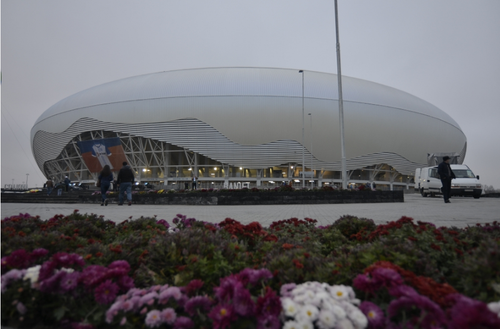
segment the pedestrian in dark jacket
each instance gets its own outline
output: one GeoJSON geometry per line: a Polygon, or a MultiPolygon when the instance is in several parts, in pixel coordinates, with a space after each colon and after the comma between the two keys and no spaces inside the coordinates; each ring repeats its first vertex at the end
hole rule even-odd
{"type": "Polygon", "coordinates": [[[117,184],[119,185],[119,206],[123,205],[124,199],[124,194],[126,191],[127,195],[128,205],[130,206],[132,203],[132,185],[135,179],[133,171],[130,166],[128,166],[127,162],[123,162],[123,166],[120,170],[118,174],[117,180],[117,184]]]}
{"type": "Polygon", "coordinates": [[[451,191],[451,180],[456,178],[455,175],[451,169],[450,162],[450,157],[446,156],[443,157],[443,162],[439,164],[438,169],[438,173],[440,177],[442,184],[442,191],[445,203],[450,203],[451,191]]]}
{"type": "Polygon", "coordinates": [[[112,182],[114,178],[109,165],[105,165],[98,178],[99,184],[100,182],[101,195],[102,203],[101,201],[101,206],[105,205],[106,207],[108,204],[108,202],[106,194],[110,187],[111,183],[112,182]]]}

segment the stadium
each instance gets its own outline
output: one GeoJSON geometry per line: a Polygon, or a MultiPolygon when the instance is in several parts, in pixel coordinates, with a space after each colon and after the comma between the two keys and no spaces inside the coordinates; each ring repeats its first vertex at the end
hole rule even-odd
{"type": "MultiPolygon", "coordinates": [[[[242,186],[270,188],[285,184],[301,187],[303,179],[307,187],[341,183],[341,151],[337,75],[328,73],[275,68],[232,67],[174,70],[131,77],[92,87],[63,99],[46,110],[36,121],[31,131],[31,146],[36,162],[46,177],[60,181],[67,174],[74,183],[94,184],[102,167],[107,164],[115,171],[119,170],[123,161],[127,161],[135,171],[137,184],[149,184],[157,187],[180,189],[196,175],[202,188],[238,188],[242,186]]],[[[415,168],[427,165],[427,154],[441,152],[458,154],[458,164],[465,158],[467,140],[459,125],[446,113],[424,100],[390,87],[350,77],[342,77],[346,165],[349,184],[375,182],[382,189],[400,189],[412,187],[415,168]]]]}

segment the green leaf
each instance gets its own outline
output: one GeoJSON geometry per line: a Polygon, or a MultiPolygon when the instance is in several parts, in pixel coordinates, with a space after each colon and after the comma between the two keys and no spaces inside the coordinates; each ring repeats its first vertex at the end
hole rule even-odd
{"type": "Polygon", "coordinates": [[[54,310],[54,317],[55,317],[57,321],[59,321],[63,318],[66,311],[67,310],[65,306],[60,306],[54,310]]]}

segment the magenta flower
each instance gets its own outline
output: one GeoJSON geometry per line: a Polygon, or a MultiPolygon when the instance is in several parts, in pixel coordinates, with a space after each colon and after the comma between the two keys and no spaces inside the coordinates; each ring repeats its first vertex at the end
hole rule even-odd
{"type": "Polygon", "coordinates": [[[151,328],[158,327],[163,323],[163,321],[161,317],[161,312],[158,310],[153,310],[149,312],[148,312],[146,316],[145,323],[147,326],[151,328]]]}
{"type": "Polygon", "coordinates": [[[108,267],[108,269],[122,268],[122,269],[126,270],[126,272],[127,274],[130,270],[130,266],[128,262],[123,260],[119,260],[112,262],[108,267]]]}
{"type": "Polygon", "coordinates": [[[257,329],[279,329],[281,328],[280,321],[277,315],[265,314],[260,316],[259,316],[257,320],[257,329]]]}
{"type": "Polygon", "coordinates": [[[410,297],[418,295],[418,294],[413,288],[406,285],[398,285],[400,286],[395,286],[388,289],[388,291],[390,295],[398,298],[403,296],[407,296],[410,297]]]}
{"type": "Polygon", "coordinates": [[[255,304],[252,299],[249,291],[241,286],[236,288],[234,294],[233,300],[235,312],[240,315],[249,317],[255,315],[255,304]]]}
{"type": "Polygon", "coordinates": [[[268,287],[265,296],[259,296],[257,302],[257,312],[256,312],[258,316],[265,315],[270,315],[279,316],[281,311],[282,307],[280,299],[272,289],[268,287]]]}
{"type": "Polygon", "coordinates": [[[174,309],[172,308],[165,308],[161,313],[161,317],[163,321],[164,322],[171,325],[174,324],[177,317],[177,315],[174,309]]]}
{"type": "Polygon", "coordinates": [[[181,316],[175,320],[174,327],[174,328],[183,329],[189,329],[194,327],[194,325],[193,321],[189,318],[181,316]]]}
{"type": "MultiPolygon", "coordinates": [[[[60,281],[66,276],[67,272],[64,271],[60,271],[43,281],[41,281],[39,287],[40,291],[48,293],[59,293],[60,291],[60,281]]],[[[42,267],[43,269],[43,264],[42,267]]]]}
{"type": "Polygon", "coordinates": [[[229,326],[233,321],[237,319],[237,315],[236,315],[232,306],[220,304],[215,307],[211,311],[208,316],[212,319],[213,323],[213,329],[223,329],[229,326]]]}
{"type": "Polygon", "coordinates": [[[82,268],[85,264],[85,263],[83,259],[80,255],[76,254],[70,254],[63,252],[58,252],[52,256],[52,260],[56,263],[58,267],[70,267],[73,265],[78,265],[82,268]]]}
{"type": "Polygon", "coordinates": [[[199,310],[202,313],[207,313],[210,309],[212,303],[211,299],[205,296],[197,296],[190,299],[185,303],[184,308],[187,313],[192,316],[197,315],[199,310]]]}
{"type": "Polygon", "coordinates": [[[353,286],[359,290],[365,292],[374,294],[374,293],[382,287],[382,282],[379,280],[374,279],[364,274],[360,274],[356,276],[356,277],[353,281],[353,286]]]}
{"type": "MultiPolygon", "coordinates": [[[[92,288],[96,286],[100,283],[100,278],[105,274],[107,270],[105,267],[98,265],[90,265],[83,270],[80,277],[80,282],[81,282],[88,288],[92,288]]],[[[42,264],[42,268],[43,270],[43,266],[42,264]]]]}
{"type": "Polygon", "coordinates": [[[33,251],[30,255],[31,260],[34,261],[48,254],[48,250],[47,250],[43,248],[38,248],[34,250],[33,251]]]}
{"type": "Polygon", "coordinates": [[[134,281],[131,277],[127,276],[121,276],[117,281],[117,282],[119,286],[123,291],[127,291],[135,287],[134,281]]]}
{"type": "Polygon", "coordinates": [[[185,285],[185,290],[188,295],[191,296],[200,289],[204,284],[204,282],[203,281],[198,279],[193,279],[186,287],[185,285]]]}
{"type": "Polygon", "coordinates": [[[104,305],[109,304],[114,301],[119,290],[119,289],[118,285],[114,283],[110,280],[106,280],[106,281],[102,283],[94,290],[94,294],[95,300],[99,303],[104,305]]]}
{"type": "Polygon", "coordinates": [[[244,286],[246,286],[249,282],[252,286],[257,284],[262,280],[269,279],[273,277],[272,273],[268,270],[267,269],[263,269],[257,270],[249,268],[245,268],[245,269],[241,271],[238,275],[239,280],[241,281],[244,286]]]}
{"type": "Polygon", "coordinates": [[[364,301],[360,304],[359,308],[367,318],[369,324],[368,329],[383,329],[385,326],[385,317],[383,311],[375,304],[368,301],[364,301]]]}
{"type": "Polygon", "coordinates": [[[389,287],[403,284],[403,280],[399,274],[399,273],[394,270],[386,268],[380,268],[380,267],[375,269],[375,270],[371,272],[371,275],[374,280],[382,282],[382,283],[385,287],[389,287]]]}
{"type": "Polygon", "coordinates": [[[2,258],[2,268],[4,264],[12,268],[21,269],[29,267],[31,262],[30,261],[30,255],[27,251],[23,249],[19,249],[19,250],[14,251],[8,256],[2,258]]]}
{"type": "Polygon", "coordinates": [[[242,283],[239,281],[237,276],[233,275],[220,279],[220,286],[216,288],[214,288],[216,297],[221,301],[224,301],[228,299],[232,299],[234,295],[234,290],[235,290],[237,286],[242,286],[242,283]]]}
{"type": "Polygon", "coordinates": [[[400,310],[405,310],[420,311],[418,318],[411,319],[415,322],[418,321],[422,327],[426,328],[431,326],[431,324],[438,326],[446,323],[446,318],[444,313],[438,305],[425,296],[417,295],[412,296],[403,296],[397,299],[391,301],[387,309],[388,316],[392,318],[397,315],[400,310]]]}
{"type": "Polygon", "coordinates": [[[451,309],[449,314],[451,319],[449,323],[450,328],[470,329],[475,328],[500,328],[500,318],[494,313],[490,311],[485,303],[480,301],[469,298],[458,294],[454,294],[448,299],[452,300],[453,299],[457,301],[451,309]]]}
{"type": "Polygon", "coordinates": [[[80,273],[78,272],[73,272],[71,273],[67,273],[63,275],[60,281],[60,290],[65,293],[73,290],[77,287],[78,283],[78,278],[80,277],[80,273]]]}

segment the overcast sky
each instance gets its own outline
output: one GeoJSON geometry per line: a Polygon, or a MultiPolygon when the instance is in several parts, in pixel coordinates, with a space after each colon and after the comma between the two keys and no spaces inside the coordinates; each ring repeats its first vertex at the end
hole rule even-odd
{"type": "MultiPolygon", "coordinates": [[[[1,184],[24,184],[28,173],[30,187],[43,185],[45,179],[35,163],[30,147],[30,131],[38,117],[53,104],[70,95],[96,85],[131,76],[175,69],[207,67],[247,66],[292,68],[336,73],[334,0],[156,0],[141,1],[131,0],[1,0],[1,29],[2,113],[1,120],[1,184]]],[[[460,125],[468,140],[468,148],[465,161],[481,179],[482,183],[500,188],[500,0],[422,0],[414,1],[392,0],[339,0],[340,42],[343,75],[359,78],[387,85],[422,98],[446,112],[460,125]]]]}

